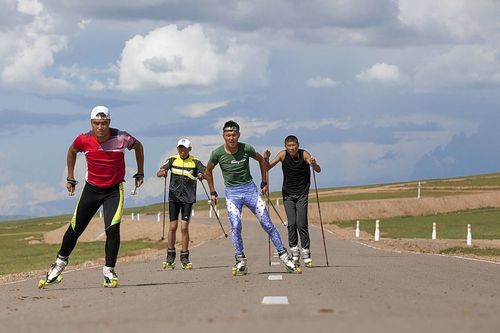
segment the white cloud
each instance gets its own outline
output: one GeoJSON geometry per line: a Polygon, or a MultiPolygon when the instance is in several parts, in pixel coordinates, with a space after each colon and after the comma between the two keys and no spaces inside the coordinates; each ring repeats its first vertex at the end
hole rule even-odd
{"type": "Polygon", "coordinates": [[[195,86],[207,87],[219,83],[246,81],[262,82],[267,64],[267,56],[264,51],[255,46],[241,45],[235,40],[229,40],[226,50],[219,50],[206,34],[200,24],[194,24],[179,30],[177,25],[170,25],[155,29],[145,36],[137,35],[127,41],[119,63],[119,79],[117,88],[127,91],[135,91],[147,89],[172,88],[176,87],[195,86]]]}
{"type": "Polygon", "coordinates": [[[442,0],[438,1],[430,0],[422,0],[418,1],[410,0],[399,0],[399,10],[398,19],[406,28],[410,29],[428,41],[440,41],[468,42],[476,40],[480,40],[487,36],[498,35],[498,18],[500,14],[500,7],[497,1],[442,0]]]}
{"type": "Polygon", "coordinates": [[[176,112],[186,117],[193,118],[199,118],[204,116],[210,112],[214,110],[222,107],[227,106],[228,102],[226,101],[219,101],[221,102],[203,103],[197,103],[182,107],[175,108],[176,112]]]}
{"type": "Polygon", "coordinates": [[[289,123],[285,124],[285,128],[290,129],[306,128],[307,129],[317,129],[322,127],[329,126],[340,129],[347,129],[351,128],[351,123],[347,120],[339,120],[330,118],[328,119],[321,119],[306,121],[308,120],[303,120],[299,122],[289,123]]]}
{"type": "Polygon", "coordinates": [[[378,82],[384,84],[401,84],[409,81],[405,74],[401,73],[398,67],[394,65],[390,65],[385,63],[376,63],[370,68],[356,75],[357,79],[364,82],[378,82]]]}
{"type": "Polygon", "coordinates": [[[44,9],[43,4],[42,4],[37,0],[18,0],[18,5],[17,7],[18,11],[24,14],[35,16],[40,15],[41,13],[44,9]]]}
{"type": "Polygon", "coordinates": [[[445,52],[435,55],[429,56],[421,61],[415,68],[414,83],[416,91],[431,91],[439,89],[448,88],[480,87],[485,86],[496,86],[500,85],[500,48],[484,47],[462,45],[453,47],[445,52]]]}
{"type": "Polygon", "coordinates": [[[308,79],[306,82],[306,86],[313,88],[332,88],[337,86],[338,82],[331,78],[318,76],[318,77],[308,79]]]}
{"type": "Polygon", "coordinates": [[[54,32],[55,28],[55,23],[53,17],[46,12],[43,4],[35,0],[18,1],[18,14],[23,14],[31,17],[28,23],[20,29],[16,27],[2,35],[7,39],[0,48],[0,53],[3,57],[0,61],[0,77],[1,81],[5,86],[14,87],[25,90],[28,89],[35,89],[43,91],[56,91],[66,89],[70,86],[66,81],[58,78],[45,76],[45,71],[54,64],[54,54],[64,49],[67,44],[67,38],[54,32]]]}
{"type": "MultiPolygon", "coordinates": [[[[283,124],[283,121],[279,120],[270,121],[270,120],[242,117],[237,116],[232,119],[237,122],[240,126],[241,138],[246,139],[253,137],[260,137],[275,129],[279,127],[283,124]]],[[[229,119],[227,118],[219,118],[216,122],[212,127],[216,128],[217,130],[221,130],[225,122],[229,119]]]]}

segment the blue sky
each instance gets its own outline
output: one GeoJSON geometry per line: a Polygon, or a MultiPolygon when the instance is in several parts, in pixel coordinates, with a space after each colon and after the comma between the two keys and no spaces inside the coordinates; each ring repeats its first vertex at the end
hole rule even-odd
{"type": "MultiPolygon", "coordinates": [[[[193,141],[193,153],[206,163],[212,149],[222,143],[220,127],[228,118],[238,121],[242,128],[242,141],[253,144],[260,152],[269,147],[274,155],[282,148],[283,138],[291,133],[299,136],[302,147],[310,151],[324,169],[318,178],[319,187],[325,187],[446,177],[497,171],[500,110],[500,2],[488,0],[385,0],[235,1],[145,0],[128,4],[115,0],[88,1],[66,0],[0,0],[0,215],[51,215],[71,212],[77,200],[67,196],[65,188],[67,148],[77,135],[89,129],[89,113],[93,106],[103,104],[112,110],[112,126],[129,132],[144,143],[146,181],[136,197],[127,196],[127,207],[162,201],[163,182],[153,176],[164,159],[174,153],[177,140],[185,136],[193,141]]],[[[281,171],[277,168],[271,172],[271,190],[280,190],[281,171]]],[[[81,182],[85,172],[84,156],[79,156],[76,173],[81,182]]],[[[134,153],[128,153],[128,180],[135,172],[134,153]]],[[[220,173],[216,173],[218,188],[222,192],[220,173]]],[[[260,181],[255,163],[252,174],[260,181]]],[[[126,187],[129,194],[133,182],[127,180],[126,187]]]]}

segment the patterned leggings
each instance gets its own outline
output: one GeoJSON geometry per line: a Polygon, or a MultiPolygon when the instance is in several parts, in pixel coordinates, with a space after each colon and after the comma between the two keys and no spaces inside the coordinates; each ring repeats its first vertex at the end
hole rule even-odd
{"type": "Polygon", "coordinates": [[[265,232],[268,234],[277,251],[282,252],[284,248],[281,238],[277,229],[271,221],[269,214],[264,202],[259,195],[257,187],[253,181],[251,181],[245,184],[236,186],[226,186],[225,191],[228,215],[231,226],[231,230],[232,240],[236,255],[243,255],[243,242],[241,234],[242,229],[241,216],[243,205],[247,206],[257,218],[265,232]]]}

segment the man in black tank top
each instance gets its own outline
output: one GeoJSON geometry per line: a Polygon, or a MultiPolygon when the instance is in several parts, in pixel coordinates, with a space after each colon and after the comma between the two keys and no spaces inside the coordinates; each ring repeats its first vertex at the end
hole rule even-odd
{"type": "MultiPolygon", "coordinates": [[[[299,148],[299,142],[296,136],[290,135],[285,138],[285,150],[280,151],[273,160],[269,162],[268,169],[273,168],[278,162],[282,162],[283,179],[282,194],[288,222],[288,237],[293,259],[300,266],[300,253],[307,267],[312,267],[312,260],[310,256],[310,241],[308,229],[308,198],[310,183],[310,166],[317,172],[321,172],[321,168],[316,162],[315,158],[307,151],[299,148]],[[302,251],[298,247],[299,235],[302,251]]],[[[267,150],[264,153],[264,157],[268,159],[271,151],[267,150]]]]}

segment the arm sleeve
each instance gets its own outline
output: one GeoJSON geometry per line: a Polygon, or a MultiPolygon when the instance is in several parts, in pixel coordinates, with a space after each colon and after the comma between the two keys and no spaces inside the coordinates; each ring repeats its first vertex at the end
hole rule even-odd
{"type": "Polygon", "coordinates": [[[171,168],[173,161],[173,157],[169,157],[171,158],[168,158],[165,162],[160,168],[162,169],[169,170],[171,168]]]}
{"type": "Polygon", "coordinates": [[[196,170],[197,168],[197,174],[200,173],[204,173],[206,169],[206,168],[200,160],[195,160],[196,170]]]}
{"type": "Polygon", "coordinates": [[[74,149],[78,152],[82,152],[83,150],[83,146],[82,137],[80,134],[73,142],[72,144],[74,149]]]}
{"type": "Polygon", "coordinates": [[[217,165],[219,161],[219,156],[214,149],[211,154],[209,160],[212,164],[217,165]]]}
{"type": "Polygon", "coordinates": [[[247,154],[252,158],[254,158],[256,157],[256,153],[255,149],[252,145],[246,144],[245,143],[244,149],[247,154]]]}
{"type": "Polygon", "coordinates": [[[134,149],[133,148],[134,146],[137,140],[137,139],[128,133],[127,132],[123,132],[124,137],[126,141],[126,146],[128,150],[134,149]]]}

